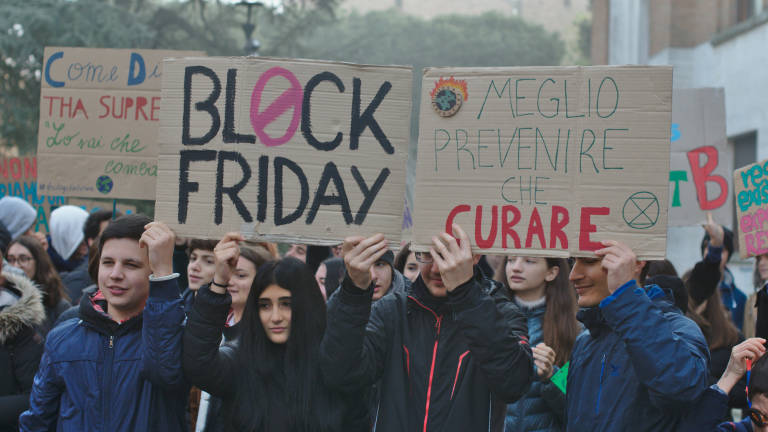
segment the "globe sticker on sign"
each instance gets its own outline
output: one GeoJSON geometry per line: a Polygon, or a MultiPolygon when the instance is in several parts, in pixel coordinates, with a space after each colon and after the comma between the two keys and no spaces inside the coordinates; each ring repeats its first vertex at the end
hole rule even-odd
{"type": "Polygon", "coordinates": [[[102,175],[97,178],[96,185],[98,191],[104,194],[108,194],[112,189],[114,184],[112,179],[106,175],[102,175]]]}
{"type": "Polygon", "coordinates": [[[432,103],[432,107],[437,114],[442,117],[450,117],[457,113],[463,102],[468,99],[467,82],[463,80],[455,80],[452,75],[447,81],[441,77],[435,84],[435,86],[431,93],[432,103]]]}

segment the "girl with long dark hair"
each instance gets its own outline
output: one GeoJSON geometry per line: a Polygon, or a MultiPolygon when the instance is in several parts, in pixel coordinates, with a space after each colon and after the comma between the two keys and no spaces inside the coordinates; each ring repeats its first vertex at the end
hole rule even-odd
{"type": "Polygon", "coordinates": [[[507,255],[496,270],[496,280],[502,283],[510,296],[526,316],[530,341],[533,351],[537,379],[532,385],[528,393],[516,402],[507,406],[505,431],[564,431],[565,394],[550,381],[553,374],[569,360],[572,348],[581,328],[576,318],[577,309],[576,296],[568,281],[570,270],[567,260],[558,258],[513,257],[507,255]]]}
{"type": "Polygon", "coordinates": [[[60,315],[71,307],[64,285],[51,260],[41,244],[36,238],[24,235],[11,242],[8,248],[6,259],[9,263],[23,270],[27,277],[37,284],[42,293],[46,316],[44,323],[39,328],[43,336],[47,335],[60,315]]]}
{"type": "Polygon", "coordinates": [[[200,288],[184,332],[184,368],[188,381],[224,401],[222,413],[228,430],[253,432],[304,431],[367,431],[370,427],[364,399],[359,395],[345,396],[331,390],[325,384],[318,365],[318,353],[326,322],[325,303],[314,277],[304,263],[292,258],[268,262],[258,269],[243,312],[240,335],[236,344],[218,345],[232,298],[225,288],[240,255],[239,243],[244,240],[239,234],[229,233],[221,240],[214,250],[216,257],[216,271],[211,285],[200,288]]]}

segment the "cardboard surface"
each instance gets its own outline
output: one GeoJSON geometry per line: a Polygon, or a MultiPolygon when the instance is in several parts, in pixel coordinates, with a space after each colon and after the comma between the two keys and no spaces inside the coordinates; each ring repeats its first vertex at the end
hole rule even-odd
{"type": "MultiPolygon", "coordinates": [[[[113,203],[109,202],[85,199],[77,198],[68,198],[68,204],[77,206],[82,208],[90,213],[100,210],[106,210],[113,211],[113,203]]],[[[136,207],[133,205],[125,204],[118,201],[116,204],[116,210],[124,215],[136,213],[136,207]]]]}
{"type": "Polygon", "coordinates": [[[715,220],[719,223],[728,226],[733,226],[731,175],[733,168],[733,146],[727,143],[725,121],[724,89],[720,88],[702,88],[698,89],[674,89],[671,137],[669,224],[673,226],[687,226],[703,224],[706,220],[705,212],[711,211],[715,220]]]}
{"type": "Polygon", "coordinates": [[[271,241],[334,245],[340,243],[346,236],[384,233],[394,245],[400,241],[403,218],[412,85],[411,68],[354,65],[338,63],[266,58],[202,58],[166,61],[162,98],[158,184],[155,217],[169,224],[181,236],[217,239],[230,230],[271,241]]]}
{"type": "Polygon", "coordinates": [[[58,195],[50,196],[39,194],[37,184],[38,168],[36,156],[27,156],[23,157],[0,158],[0,198],[7,196],[14,196],[25,200],[37,210],[37,218],[34,228],[38,232],[49,233],[50,212],[59,206],[66,204],[66,198],[58,195]]]}
{"type": "Polygon", "coordinates": [[[736,202],[737,220],[740,254],[743,259],[768,253],[768,194],[768,159],[735,170],[733,175],[734,195],[736,202]]]}
{"type": "Polygon", "coordinates": [[[81,197],[145,199],[154,200],[157,169],[157,134],[159,126],[160,96],[163,57],[201,56],[205,54],[197,51],[138,50],[46,47],[44,53],[37,155],[40,169],[39,188],[41,193],[81,197]]]}
{"type": "Polygon", "coordinates": [[[641,259],[661,259],[665,257],[672,98],[672,67],[611,67],[481,68],[435,68],[424,70],[415,192],[413,237],[415,250],[427,250],[433,236],[454,222],[462,226],[472,240],[475,252],[496,254],[513,253],[540,256],[592,256],[602,240],[613,239],[628,243],[641,259]]]}

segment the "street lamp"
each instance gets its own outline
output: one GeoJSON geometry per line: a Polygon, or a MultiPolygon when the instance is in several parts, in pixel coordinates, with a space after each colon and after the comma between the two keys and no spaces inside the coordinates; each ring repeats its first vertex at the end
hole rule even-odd
{"type": "Polygon", "coordinates": [[[259,41],[251,38],[255,29],[255,25],[252,19],[252,10],[254,6],[261,7],[265,5],[259,1],[251,1],[243,0],[236,5],[241,6],[247,6],[247,21],[242,26],[245,36],[246,41],[244,47],[245,55],[258,56],[258,52],[260,45],[259,41]]]}

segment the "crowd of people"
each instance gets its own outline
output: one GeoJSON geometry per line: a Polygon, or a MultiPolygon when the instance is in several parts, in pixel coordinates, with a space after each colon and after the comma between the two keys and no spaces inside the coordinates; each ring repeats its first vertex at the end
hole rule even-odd
{"type": "Polygon", "coordinates": [[[456,224],[451,234],[436,232],[429,251],[415,252],[405,243],[395,254],[385,236],[349,237],[337,248],[293,244],[281,255],[277,244],[250,241],[233,232],[218,240],[180,239],[164,223],[139,215],[122,215],[62,205],[51,213],[47,237],[35,231],[36,211],[22,199],[0,198],[0,431],[425,431],[768,431],[768,364],[765,345],[768,334],[768,255],[756,258],[754,294],[748,297],[735,286],[727,264],[734,251],[734,234],[709,218],[699,263],[680,277],[669,261],[641,262],[626,244],[606,240],[593,257],[559,258],[473,255],[467,234],[456,224]]]}

